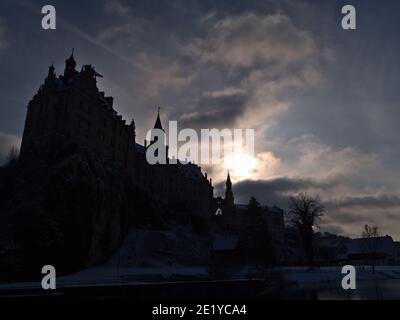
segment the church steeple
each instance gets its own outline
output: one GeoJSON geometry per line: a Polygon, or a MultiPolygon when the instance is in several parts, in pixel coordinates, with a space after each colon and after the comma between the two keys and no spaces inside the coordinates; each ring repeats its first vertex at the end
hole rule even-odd
{"type": "Polygon", "coordinates": [[[225,199],[225,204],[226,212],[228,213],[232,213],[234,210],[234,198],[232,188],[232,183],[230,177],[229,170],[228,173],[226,181],[225,199]]]}
{"type": "Polygon", "coordinates": [[[163,130],[160,118],[160,108],[158,108],[158,112],[156,120],[154,127],[154,129],[160,129],[164,131],[164,128],[163,130]]]}
{"type": "MultiPolygon", "coordinates": [[[[158,111],[156,120],[154,126],[154,128],[150,130],[158,129],[163,131],[163,136],[162,141],[163,139],[163,145],[165,148],[165,153],[166,157],[165,160],[168,164],[168,146],[164,143],[166,143],[165,136],[165,131],[162,126],[160,118],[160,108],[158,108],[158,111]]],[[[150,146],[158,141],[158,135],[155,135],[149,143],[149,145],[146,144],[146,140],[145,143],[145,147],[150,147],[150,146]]],[[[158,150],[155,150],[155,156],[158,156],[158,150]]]]}
{"type": "Polygon", "coordinates": [[[229,184],[230,189],[232,186],[232,185],[230,177],[229,171],[228,169],[228,173],[226,182],[227,188],[229,184]]]}

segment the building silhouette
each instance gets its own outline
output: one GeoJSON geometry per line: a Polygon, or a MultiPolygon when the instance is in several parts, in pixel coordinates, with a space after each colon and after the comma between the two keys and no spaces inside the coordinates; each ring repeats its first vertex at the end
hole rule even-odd
{"type": "MultiPolygon", "coordinates": [[[[146,148],[149,146],[136,143],[135,124],[134,120],[127,124],[113,107],[113,99],[97,89],[97,78],[102,77],[91,65],[83,65],[80,71],[76,71],[76,62],[72,51],[70,56],[65,62],[65,68],[63,74],[57,77],[53,64],[49,67],[47,76],[37,92],[28,104],[27,112],[20,153],[20,159],[35,158],[45,158],[66,150],[88,150],[105,162],[110,161],[122,167],[126,173],[133,181],[150,195],[152,200],[163,206],[196,215],[210,216],[213,203],[213,187],[211,181],[207,179],[207,174],[203,175],[200,167],[193,163],[183,164],[179,162],[177,164],[151,165],[146,161],[146,148]]],[[[158,112],[154,128],[162,129],[161,118],[158,112]]]]}

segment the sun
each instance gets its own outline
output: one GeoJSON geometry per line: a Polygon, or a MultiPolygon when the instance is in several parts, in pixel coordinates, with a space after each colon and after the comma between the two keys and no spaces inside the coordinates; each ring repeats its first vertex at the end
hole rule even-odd
{"type": "Polygon", "coordinates": [[[226,158],[225,159],[225,167],[229,170],[232,177],[236,180],[243,180],[251,178],[257,163],[257,159],[249,154],[243,153],[238,153],[226,158]]]}

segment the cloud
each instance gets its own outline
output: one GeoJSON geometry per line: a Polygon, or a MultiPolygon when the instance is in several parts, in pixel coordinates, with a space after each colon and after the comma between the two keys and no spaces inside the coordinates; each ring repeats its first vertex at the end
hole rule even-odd
{"type": "Polygon", "coordinates": [[[345,234],[355,237],[360,237],[362,229],[365,224],[373,225],[377,225],[380,230],[383,234],[391,234],[398,240],[398,213],[400,209],[400,206],[395,206],[391,207],[385,206],[379,207],[372,205],[372,206],[368,203],[364,203],[363,205],[359,205],[352,207],[345,205],[342,207],[338,206],[334,208],[330,207],[327,203],[327,210],[325,215],[321,221],[321,228],[324,230],[333,226],[341,228],[345,234]]]}
{"type": "Polygon", "coordinates": [[[147,98],[152,98],[158,96],[165,90],[179,91],[192,83],[196,76],[196,74],[187,70],[176,60],[166,58],[156,55],[140,54],[142,55],[136,57],[136,61],[148,71],[142,76],[140,86],[142,95],[147,98]]]}
{"type": "Polygon", "coordinates": [[[196,107],[196,111],[184,113],[180,118],[181,127],[200,128],[210,128],[233,127],[237,119],[243,114],[247,98],[245,91],[239,88],[223,88],[225,89],[211,92],[204,92],[203,94],[197,102],[196,107]]]}
{"type": "Polygon", "coordinates": [[[243,128],[255,128],[261,138],[269,128],[277,123],[277,119],[280,115],[289,111],[291,106],[287,97],[296,90],[303,90],[319,85],[323,80],[319,68],[319,62],[324,59],[323,50],[319,49],[313,37],[307,32],[295,26],[289,16],[280,13],[272,14],[264,14],[246,13],[246,14],[227,16],[221,19],[216,15],[209,15],[203,21],[204,33],[190,42],[182,44],[182,52],[193,60],[195,65],[204,72],[217,73],[221,79],[222,87],[215,92],[226,92],[233,88],[241,94],[231,92],[221,97],[202,97],[197,102],[196,109],[207,113],[206,117],[195,117],[196,122],[204,121],[205,126],[210,122],[218,127],[235,125],[243,128]],[[204,110],[205,101],[214,106],[213,111],[204,110]],[[242,98],[234,103],[228,100],[234,98],[242,98]],[[216,106],[214,102],[223,102],[216,106]],[[219,118],[220,112],[219,106],[223,111],[219,118]],[[226,115],[224,110],[232,112],[226,115]],[[229,108],[222,107],[229,103],[229,108]]]}
{"type": "Polygon", "coordinates": [[[314,42],[308,33],[295,27],[289,17],[283,14],[259,15],[252,13],[236,16],[232,16],[218,21],[210,28],[211,37],[208,39],[198,39],[194,42],[186,47],[187,52],[196,56],[203,62],[210,62],[219,63],[233,67],[252,67],[257,64],[270,64],[287,65],[297,61],[301,61],[314,55],[316,50],[314,42]]]}
{"type": "MultiPolygon", "coordinates": [[[[232,126],[257,129],[257,133],[262,136],[266,130],[276,123],[276,117],[289,110],[290,104],[284,97],[294,90],[307,88],[319,84],[322,78],[318,69],[318,63],[324,56],[310,34],[294,25],[289,16],[280,13],[272,14],[260,14],[248,13],[232,15],[225,15],[224,19],[217,14],[209,12],[196,21],[188,22],[184,34],[166,26],[161,18],[151,20],[142,16],[133,16],[132,11],[125,10],[129,18],[110,25],[97,33],[96,41],[111,49],[118,52],[139,67],[138,82],[138,92],[143,104],[155,101],[173,105],[172,115],[182,119],[184,127],[205,128],[211,127],[224,128],[232,126]],[[167,103],[166,99],[175,100],[167,103]]],[[[110,3],[106,3],[110,15],[114,9],[110,3]]]]}
{"type": "Polygon", "coordinates": [[[123,5],[117,1],[118,5],[114,6],[114,0],[112,3],[106,4],[105,8],[108,14],[114,15],[116,10],[120,13],[124,14],[125,19],[118,19],[115,24],[108,25],[97,33],[96,40],[114,51],[123,53],[123,55],[131,64],[135,66],[135,73],[130,80],[135,79],[135,86],[139,94],[136,99],[149,102],[158,98],[166,94],[175,93],[191,84],[198,74],[187,64],[182,61],[178,46],[173,35],[165,34],[169,29],[161,26],[156,22],[144,17],[134,15],[130,7],[123,5]]]}
{"type": "Polygon", "coordinates": [[[290,170],[291,174],[296,174],[302,176],[313,176],[322,179],[328,179],[340,177],[353,177],[357,176],[361,177],[367,172],[378,168],[381,164],[379,155],[372,153],[368,153],[353,147],[334,148],[319,141],[316,136],[310,134],[306,134],[301,136],[290,139],[287,143],[287,147],[285,148],[287,152],[285,156],[288,162],[289,166],[284,169],[290,170]]]}
{"type": "Polygon", "coordinates": [[[104,4],[104,9],[106,13],[113,15],[120,18],[123,17],[128,17],[131,12],[130,7],[124,3],[120,1],[116,0],[106,0],[104,4]]]}
{"type": "Polygon", "coordinates": [[[376,195],[364,195],[344,197],[344,198],[333,200],[326,204],[331,208],[337,208],[360,207],[367,207],[373,209],[379,208],[383,209],[388,208],[395,208],[400,207],[400,194],[378,194],[376,195]]]}
{"type": "MultiPolygon", "coordinates": [[[[270,205],[275,204],[287,208],[288,202],[288,198],[292,195],[304,190],[320,188],[328,188],[330,184],[329,182],[324,182],[311,179],[301,178],[281,177],[267,180],[246,180],[235,183],[233,187],[234,193],[237,196],[236,200],[242,203],[247,203],[250,197],[253,196],[257,198],[261,203],[270,205]]],[[[225,187],[223,182],[216,185],[217,192],[223,193],[225,187]]]]}

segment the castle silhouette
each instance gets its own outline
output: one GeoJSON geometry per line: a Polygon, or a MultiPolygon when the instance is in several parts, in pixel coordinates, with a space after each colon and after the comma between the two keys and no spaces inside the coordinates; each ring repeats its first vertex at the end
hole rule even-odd
{"type": "MultiPolygon", "coordinates": [[[[32,157],[45,157],[59,150],[71,148],[88,150],[104,161],[111,161],[121,166],[133,181],[151,195],[152,199],[163,205],[173,208],[179,208],[190,214],[208,217],[214,209],[213,204],[213,191],[212,180],[207,178],[207,174],[203,174],[200,167],[192,163],[184,164],[180,163],[165,165],[149,165],[146,160],[146,148],[149,146],[136,143],[135,124],[133,118],[129,125],[113,108],[113,98],[107,96],[97,88],[97,77],[103,77],[90,65],[83,65],[81,71],[76,71],[76,63],[72,52],[70,56],[65,62],[65,69],[63,74],[57,77],[53,64],[49,67],[48,74],[43,83],[28,105],[27,112],[20,153],[20,159],[26,159],[32,157]]],[[[158,112],[154,128],[162,129],[161,118],[158,112]]]]}

